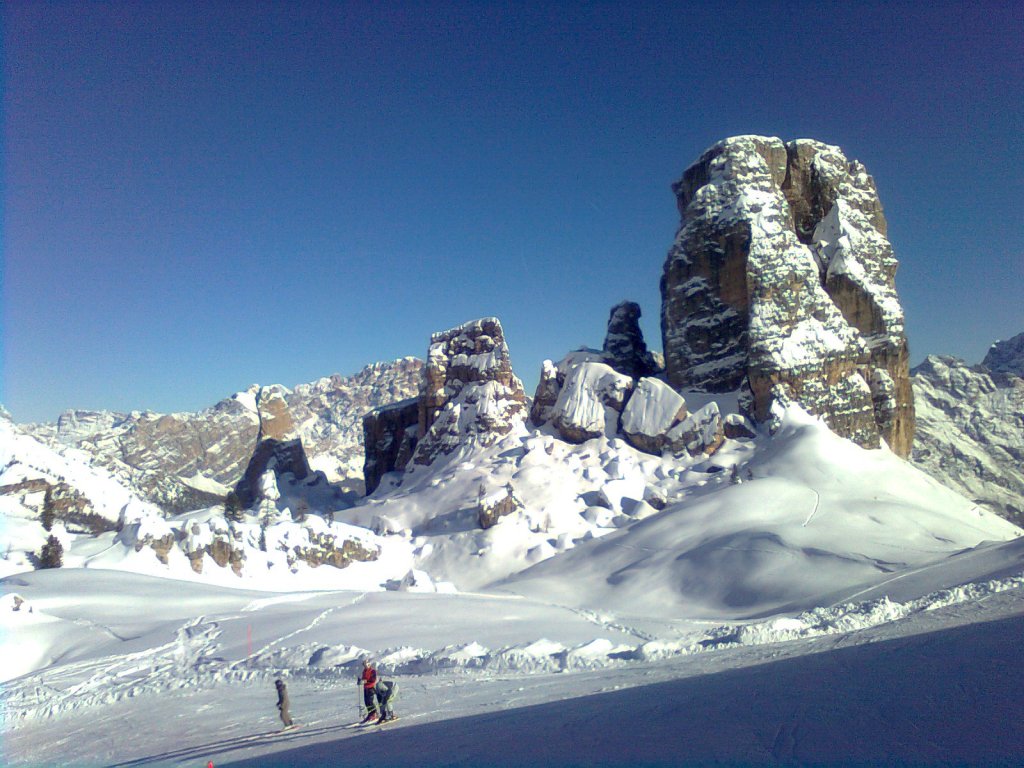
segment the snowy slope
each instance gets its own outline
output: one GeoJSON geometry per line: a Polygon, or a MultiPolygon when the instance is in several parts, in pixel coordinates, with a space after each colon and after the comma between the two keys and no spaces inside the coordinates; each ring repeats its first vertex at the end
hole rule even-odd
{"type": "Polygon", "coordinates": [[[1019,637],[1024,625],[1024,547],[1019,539],[916,571],[887,589],[895,596],[821,608],[812,615],[780,616],[752,623],[661,622],[657,631],[537,600],[461,595],[340,592],[275,595],[179,584],[169,580],[98,571],[42,571],[6,579],[0,612],[6,675],[24,673],[3,685],[3,762],[7,765],[229,765],[370,765],[384,758],[395,765],[678,764],[692,759],[740,762],[884,760],[949,761],[1006,760],[1021,751],[1019,637]],[[346,730],[356,716],[356,669],[365,654],[376,656],[401,688],[398,723],[381,731],[346,730]],[[289,685],[294,713],[303,728],[276,736],[273,680],[280,675],[289,685]],[[11,667],[16,658],[33,661],[36,673],[11,667]],[[623,716],[624,711],[643,724],[643,739],[623,716]],[[965,716],[970,727],[949,733],[965,716]]]}
{"type": "Polygon", "coordinates": [[[511,436],[488,450],[453,456],[447,465],[408,470],[397,489],[378,492],[362,505],[342,513],[347,522],[401,535],[411,542],[417,567],[462,589],[479,589],[512,576],[501,588],[532,594],[534,582],[566,604],[676,616],[753,616],[789,605],[811,606],[817,594],[882,579],[890,572],[934,560],[983,542],[1011,539],[1021,534],[1017,527],[973,505],[885,450],[866,450],[840,438],[798,408],[790,408],[779,434],[728,441],[713,457],[639,453],[620,439],[598,438],[576,446],[541,432],[511,436]],[[519,508],[486,530],[477,521],[480,505],[509,488],[519,508]]]}
{"type": "MultiPolygon", "coordinates": [[[[144,507],[124,515],[122,530],[70,540],[68,564],[84,567],[16,573],[0,581],[0,669],[4,764],[27,765],[368,764],[380,759],[376,746],[347,740],[372,738],[396,765],[563,764],[662,764],[691,760],[961,760],[1007,758],[1022,748],[1020,733],[1005,723],[1019,717],[1020,664],[1003,662],[1018,652],[1024,613],[1024,541],[1018,528],[946,489],[884,449],[870,452],[834,435],[819,420],[791,407],[776,434],[727,440],[714,455],[646,454],[608,436],[570,445],[549,429],[517,429],[489,446],[462,449],[384,481],[376,493],[331,523],[314,514],[301,523],[270,497],[229,527],[217,507],[166,520],[144,507]],[[398,724],[370,732],[342,727],[356,717],[356,672],[363,657],[373,657],[401,686],[398,724]],[[329,533],[351,537],[380,556],[341,569],[291,560],[293,545],[329,533]],[[952,693],[964,697],[978,714],[970,740],[948,738],[942,729],[953,719],[942,703],[952,693]],[[286,679],[301,730],[275,735],[273,680],[286,679]],[[241,573],[217,565],[207,548],[218,535],[243,548],[241,573]],[[650,746],[623,724],[623,711],[642,717],[650,746]],[[174,541],[162,563],[151,542],[174,541]],[[481,511],[502,509],[490,527],[482,527],[481,511]]],[[[11,430],[3,446],[40,464],[56,460],[11,430]]],[[[48,466],[49,472],[80,473],[79,466],[48,466]]],[[[105,481],[94,473],[81,476],[85,485],[105,481]]]]}
{"type": "MultiPolygon", "coordinates": [[[[97,515],[112,528],[123,515],[140,516],[159,513],[154,507],[140,500],[103,470],[89,466],[81,456],[72,452],[61,454],[28,435],[7,419],[0,418],[0,574],[31,570],[34,566],[27,554],[40,550],[49,535],[38,521],[44,503],[45,487],[61,488],[79,504],[84,513],[97,515]]],[[[52,530],[67,551],[76,537],[59,522],[52,530]]],[[[76,564],[73,559],[66,558],[67,564],[76,564]]]]}
{"type": "Polygon", "coordinates": [[[754,480],[700,493],[641,522],[533,568],[509,580],[508,587],[519,593],[554,592],[567,604],[599,606],[617,612],[696,617],[757,616],[816,605],[820,596],[849,586],[881,580],[886,574],[945,557],[960,549],[1019,535],[1017,527],[977,508],[886,451],[868,451],[838,437],[814,421],[792,410],[783,429],[745,464],[741,472],[754,480]]]}

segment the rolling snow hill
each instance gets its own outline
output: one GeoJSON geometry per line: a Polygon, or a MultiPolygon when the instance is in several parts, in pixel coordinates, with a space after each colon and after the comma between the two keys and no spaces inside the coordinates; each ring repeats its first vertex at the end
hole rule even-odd
{"type": "MultiPolygon", "coordinates": [[[[734,762],[1005,759],[1021,747],[1020,733],[1006,723],[1024,675],[1003,661],[1017,651],[1024,606],[1024,541],[1018,528],[942,487],[886,450],[868,451],[834,435],[822,422],[792,407],[774,436],[728,439],[713,456],[645,455],[615,437],[568,444],[549,432],[520,427],[488,446],[457,450],[428,466],[413,466],[333,523],[313,514],[303,523],[285,514],[262,529],[270,547],[256,545],[257,518],[230,523],[231,533],[242,532],[243,565],[238,574],[195,545],[223,519],[217,508],[166,520],[126,494],[118,531],[69,535],[69,568],[13,573],[3,580],[0,638],[5,765],[236,765],[371,764],[385,755],[396,765],[634,764],[641,756],[654,766],[709,760],[734,762]],[[356,718],[356,671],[368,656],[401,685],[397,724],[374,730],[344,728],[356,718]],[[340,568],[286,558],[300,531],[324,532],[347,530],[380,556],[340,568]],[[943,730],[955,717],[940,703],[956,692],[979,713],[969,739],[951,739],[943,730]],[[275,734],[273,680],[287,680],[300,730],[275,734]],[[161,562],[140,531],[159,524],[175,542],[161,562]],[[495,500],[512,499],[493,525],[481,527],[480,516],[495,500]],[[643,722],[652,744],[640,751],[626,711],[643,722]],[[990,655],[965,654],[970,643],[990,655]]],[[[15,429],[6,445],[35,451],[37,465],[65,459],[15,429]]]]}

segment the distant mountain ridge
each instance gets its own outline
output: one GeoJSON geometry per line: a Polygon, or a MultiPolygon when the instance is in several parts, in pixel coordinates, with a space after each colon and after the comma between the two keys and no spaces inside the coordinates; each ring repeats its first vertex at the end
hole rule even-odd
{"type": "Polygon", "coordinates": [[[1023,332],[1010,340],[994,343],[981,365],[972,365],[952,356],[929,356],[912,371],[918,426],[911,461],[949,487],[1018,525],[1024,523],[1024,370],[1024,336],[1023,332]]]}
{"type": "Polygon", "coordinates": [[[73,410],[63,413],[56,424],[20,425],[24,431],[55,449],[84,451],[89,462],[104,469],[142,499],[154,503],[170,515],[219,503],[242,476],[260,437],[259,398],[278,394],[287,406],[297,436],[301,439],[313,468],[325,473],[329,480],[355,492],[362,493],[362,415],[378,407],[417,395],[422,361],[409,357],[394,361],[373,363],[350,377],[335,375],[289,389],[280,385],[254,385],[199,412],[166,414],[147,412],[120,413],[73,410]]]}

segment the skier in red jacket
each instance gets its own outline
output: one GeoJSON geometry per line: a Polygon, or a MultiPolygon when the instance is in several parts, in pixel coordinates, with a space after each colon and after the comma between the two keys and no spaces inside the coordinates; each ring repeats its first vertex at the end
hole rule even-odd
{"type": "Polygon", "coordinates": [[[376,707],[375,692],[375,688],[377,681],[377,674],[375,669],[369,659],[364,659],[363,664],[363,671],[359,681],[362,683],[364,691],[364,702],[368,713],[361,723],[368,723],[377,720],[378,715],[376,707]]]}

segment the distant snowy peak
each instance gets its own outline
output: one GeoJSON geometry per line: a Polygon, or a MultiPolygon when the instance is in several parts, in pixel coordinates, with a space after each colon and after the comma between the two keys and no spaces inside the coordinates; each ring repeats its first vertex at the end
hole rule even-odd
{"type": "Polygon", "coordinates": [[[68,411],[56,425],[33,425],[25,427],[35,436],[60,450],[71,448],[87,452],[95,466],[104,468],[141,497],[160,505],[166,512],[178,512],[205,507],[222,499],[221,490],[233,487],[245,471],[262,436],[280,440],[301,440],[312,468],[358,492],[362,490],[362,416],[374,408],[414,396],[418,391],[423,362],[412,357],[389,362],[373,363],[349,378],[336,375],[290,389],[280,385],[253,385],[200,412],[168,414],[68,411]]]}
{"type": "Polygon", "coordinates": [[[1008,374],[1024,378],[1024,333],[1020,333],[1008,340],[998,341],[991,346],[982,363],[987,368],[995,373],[1008,374]]]}
{"type": "Polygon", "coordinates": [[[71,452],[66,455],[43,443],[8,420],[0,419],[0,520],[6,543],[1,569],[30,570],[35,566],[28,560],[30,553],[37,552],[51,532],[65,543],[75,534],[95,534],[116,529],[125,515],[157,514],[157,508],[142,501],[103,470],[87,465],[87,454],[71,452]],[[50,530],[45,530],[44,519],[51,519],[50,530]]]}
{"type": "Polygon", "coordinates": [[[912,462],[949,487],[1017,524],[1024,523],[1024,380],[1009,373],[993,374],[986,365],[972,366],[957,358],[948,356],[929,356],[912,371],[918,425],[912,462]]]}
{"type": "Polygon", "coordinates": [[[824,418],[834,431],[866,447],[877,447],[882,438],[901,456],[910,452],[914,423],[903,315],[894,287],[896,261],[886,237],[886,224],[872,178],[860,163],[848,160],[837,147],[806,139],[786,143],[772,137],[740,136],[721,141],[706,151],[674,187],[682,220],[676,240],[666,259],[662,284],[662,323],[667,379],[677,389],[723,392],[742,388],[749,392],[752,413],[759,422],[770,419],[773,404],[795,403],[824,418]]]}

